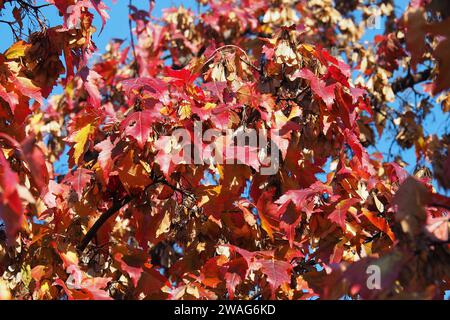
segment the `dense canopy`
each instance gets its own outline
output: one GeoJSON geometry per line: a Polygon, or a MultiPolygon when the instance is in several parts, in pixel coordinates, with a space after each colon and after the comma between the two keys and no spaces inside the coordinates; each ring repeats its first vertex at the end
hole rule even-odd
{"type": "Polygon", "coordinates": [[[444,0],[414,0],[400,7],[392,0],[201,0],[191,9],[181,6],[154,12],[155,1],[129,2],[129,21],[123,21],[123,28],[130,28],[129,39],[112,38],[106,49],[96,47],[94,38],[108,22],[110,9],[100,0],[0,0],[1,42],[15,39],[0,56],[0,299],[196,299],[382,299],[399,298],[442,299],[450,286],[450,248],[448,239],[450,200],[446,195],[450,186],[450,121],[450,3],[444,0]],[[60,25],[48,25],[43,12],[50,6],[59,12],[60,25]],[[59,173],[54,170],[68,147],[68,172],[59,173]],[[430,131],[426,124],[437,114],[443,130],[430,131]],[[406,150],[414,148],[415,159],[405,159],[406,150]],[[379,273],[379,281],[369,282],[373,269],[379,273]],[[380,143],[391,145],[386,153],[379,151],[380,143]],[[248,141],[256,131],[259,136],[256,145],[248,141]],[[100,26],[93,27],[94,16],[99,16],[100,26]]]}

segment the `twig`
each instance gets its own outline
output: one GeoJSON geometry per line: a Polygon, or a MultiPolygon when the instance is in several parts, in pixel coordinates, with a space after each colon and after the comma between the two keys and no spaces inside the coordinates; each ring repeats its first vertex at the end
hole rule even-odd
{"type": "Polygon", "coordinates": [[[18,2],[21,7],[25,6],[26,7],[30,8],[34,10],[38,10],[44,7],[47,7],[53,5],[49,3],[40,5],[33,5],[29,3],[22,0],[12,0],[7,2],[18,2]]]}
{"type": "Polygon", "coordinates": [[[214,51],[207,60],[203,63],[202,68],[203,68],[212,60],[213,60],[217,53],[218,53],[224,50],[224,49],[228,49],[232,48],[241,52],[246,58],[248,62],[247,64],[248,64],[252,65],[253,68],[259,71],[259,69],[251,63],[251,61],[247,53],[240,47],[236,45],[224,45],[220,47],[214,50],[214,51]]]}
{"type": "MultiPolygon", "coordinates": [[[[94,224],[88,231],[80,243],[76,248],[81,252],[83,252],[91,241],[94,238],[98,231],[108,219],[118,212],[124,206],[134,199],[132,196],[128,195],[118,201],[114,201],[112,207],[103,213],[101,215],[94,224]]],[[[155,185],[161,183],[168,186],[174,190],[184,195],[189,197],[193,197],[193,195],[171,184],[162,177],[158,177],[151,182],[140,194],[146,192],[150,187],[155,185]]]]}
{"type": "Polygon", "coordinates": [[[132,23],[131,14],[132,0],[129,0],[129,26],[130,38],[130,42],[132,49],[134,60],[135,61],[137,74],[139,75],[139,66],[135,47],[134,38],[132,30],[132,23]]]}
{"type": "Polygon", "coordinates": [[[20,39],[19,38],[15,31],[13,26],[14,22],[4,20],[0,20],[0,23],[3,23],[8,24],[11,30],[16,41],[20,39]]]}
{"type": "Polygon", "coordinates": [[[430,79],[431,73],[431,69],[427,69],[423,71],[415,74],[409,74],[405,77],[401,78],[397,78],[392,84],[392,89],[394,93],[395,94],[403,91],[409,88],[411,88],[415,85],[424,81],[426,81],[430,79]]]}
{"type": "Polygon", "coordinates": [[[87,246],[94,237],[98,231],[107,220],[116,213],[124,206],[132,200],[131,196],[127,195],[121,200],[113,203],[113,206],[102,214],[86,234],[80,243],[77,248],[80,252],[84,251],[87,246]]]}
{"type": "Polygon", "coordinates": [[[450,206],[449,206],[445,204],[435,203],[431,203],[429,206],[440,208],[442,208],[450,211],[450,206]]]}

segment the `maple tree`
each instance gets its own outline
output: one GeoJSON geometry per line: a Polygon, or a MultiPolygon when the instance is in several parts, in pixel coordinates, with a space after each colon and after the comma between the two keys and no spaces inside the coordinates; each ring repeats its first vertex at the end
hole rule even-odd
{"type": "Polygon", "coordinates": [[[108,7],[100,0],[48,0],[39,5],[29,0],[0,0],[0,15],[10,10],[13,21],[0,21],[16,40],[0,57],[0,299],[336,299],[346,296],[356,299],[418,298],[439,300],[450,287],[450,248],[448,239],[450,199],[443,193],[450,188],[450,134],[427,134],[423,125],[435,107],[450,112],[450,22],[448,1],[413,0],[397,18],[392,0],[310,1],[278,0],[198,0],[198,12],[182,7],[166,8],[161,17],[155,17],[153,0],[140,9],[130,2],[131,41],[113,39],[99,58],[95,58],[93,15],[99,15],[103,27],[108,21],[108,7]],[[204,129],[260,130],[274,143],[257,148],[259,153],[279,155],[279,166],[274,174],[263,174],[261,170],[269,165],[260,161],[192,164],[172,162],[173,151],[184,147],[172,136],[178,128],[194,134],[195,121],[201,121],[204,129]],[[402,149],[414,148],[418,166],[414,175],[407,174],[401,152],[387,155],[367,151],[388,132],[395,132],[393,142],[402,149]],[[384,19],[383,31],[367,46],[361,40],[375,13],[384,19]],[[60,26],[47,26],[40,10],[45,6],[55,6],[63,20],[60,26]],[[381,269],[381,288],[367,288],[367,268],[374,265],[381,269]],[[69,145],[69,172],[57,175],[53,167],[65,149],[69,145]],[[37,30],[24,37],[23,25],[26,19],[34,22],[37,30]],[[411,105],[402,94],[412,90],[416,101],[411,105]]]}

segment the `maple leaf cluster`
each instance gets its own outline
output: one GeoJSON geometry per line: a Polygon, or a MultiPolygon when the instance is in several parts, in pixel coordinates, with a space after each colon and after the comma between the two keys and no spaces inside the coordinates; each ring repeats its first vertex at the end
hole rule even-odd
{"type": "MultiPolygon", "coordinates": [[[[450,247],[448,239],[450,198],[436,192],[432,178],[448,191],[450,178],[449,135],[425,135],[423,124],[434,104],[441,103],[444,112],[449,112],[449,18],[441,1],[412,1],[401,17],[395,17],[392,1],[376,1],[380,12],[387,20],[385,30],[369,47],[360,43],[364,32],[370,25],[375,10],[370,1],[199,0],[204,10],[197,12],[181,7],[165,9],[159,18],[154,15],[154,2],[144,9],[129,5],[132,42],[113,39],[99,58],[91,58],[97,49],[92,39],[94,14],[100,16],[103,28],[108,19],[107,6],[100,0],[47,0],[59,11],[63,25],[43,28],[12,44],[0,57],[0,298],[33,299],[337,299],[346,296],[356,299],[421,298],[441,299],[449,286],[450,247]],[[174,151],[186,148],[174,135],[180,128],[189,133],[188,147],[195,149],[195,126],[201,120],[203,130],[246,132],[252,129],[262,133],[272,144],[257,147],[258,154],[278,154],[279,168],[273,175],[262,174],[265,163],[241,159],[235,154],[224,163],[173,162],[174,151]],[[394,162],[379,152],[370,153],[367,147],[375,145],[390,121],[395,125],[395,142],[402,148],[415,147],[417,162],[425,160],[434,168],[431,176],[420,170],[410,177],[399,154],[394,162]],[[427,80],[424,92],[416,92],[419,101],[414,107],[395,108],[390,102],[404,99],[399,94],[427,80]],[[53,165],[68,147],[68,174],[56,174],[53,165]],[[375,265],[380,271],[380,286],[374,289],[367,285],[367,270],[375,265]],[[392,79],[395,72],[407,65],[408,70],[401,78],[392,79]],[[362,12],[362,22],[357,25],[353,15],[362,12]],[[51,93],[56,86],[62,93],[51,93]]],[[[22,0],[0,1],[0,13],[6,3],[37,13],[40,8],[22,0]]],[[[219,137],[215,145],[228,144],[219,137]]],[[[17,15],[15,23],[20,25],[22,16],[17,15]]]]}

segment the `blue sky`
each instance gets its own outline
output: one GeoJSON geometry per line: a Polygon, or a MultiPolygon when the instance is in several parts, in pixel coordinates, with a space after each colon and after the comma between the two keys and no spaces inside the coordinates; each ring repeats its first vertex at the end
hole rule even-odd
{"type": "MultiPolygon", "coordinates": [[[[119,0],[115,1],[107,0],[102,1],[111,9],[108,12],[110,16],[101,34],[95,34],[93,38],[100,52],[102,52],[111,38],[117,38],[129,40],[128,11],[128,0],[119,0]]],[[[154,16],[160,16],[162,12],[162,9],[174,6],[178,6],[183,5],[196,11],[197,7],[195,0],[186,0],[182,1],[178,0],[156,0],[156,3],[154,11],[154,16]]],[[[54,26],[62,23],[62,17],[60,17],[56,8],[52,6],[49,6],[41,9],[49,23],[49,25],[54,26]]],[[[0,51],[6,50],[12,42],[13,38],[9,31],[8,26],[4,24],[0,24],[0,30],[10,37],[0,41],[0,51]]],[[[133,5],[143,9],[148,9],[148,1],[134,0],[133,5]]],[[[101,28],[101,20],[98,14],[94,14],[94,24],[99,32],[101,28]]],[[[11,21],[13,18],[6,16],[2,16],[0,19],[11,21]]],[[[38,4],[43,3],[43,1],[38,0],[38,4]]]]}
{"type": "MultiPolygon", "coordinates": [[[[109,12],[110,18],[107,22],[101,34],[94,34],[94,40],[99,50],[96,54],[98,55],[103,52],[105,47],[111,38],[119,38],[128,41],[130,37],[128,23],[128,0],[117,0],[119,1],[104,0],[105,4],[110,8],[109,12]]],[[[447,129],[448,121],[448,116],[443,114],[440,107],[436,106],[426,122],[425,129],[426,133],[436,133],[441,134],[447,129]]],[[[197,3],[193,0],[186,0],[182,1],[178,0],[156,0],[154,15],[159,17],[164,8],[182,5],[190,8],[195,11],[197,10],[197,3]]],[[[409,172],[413,172],[415,164],[415,157],[414,148],[407,150],[401,150],[395,145],[393,151],[395,154],[400,153],[405,161],[410,164],[407,168],[409,172]]],[[[387,155],[393,136],[391,133],[385,133],[382,138],[375,147],[369,148],[369,152],[379,151],[387,155]]],[[[54,7],[50,6],[42,9],[50,25],[57,25],[62,23],[62,19],[54,7]]],[[[0,51],[6,50],[12,42],[12,36],[10,32],[5,32],[8,27],[4,24],[0,24],[1,30],[9,36],[0,42],[0,51]]],[[[383,29],[368,29],[362,41],[372,41],[375,35],[383,32],[383,29]]],[[[403,12],[409,2],[408,0],[395,0],[395,7],[398,16],[403,12]]],[[[66,156],[65,154],[57,165],[58,172],[63,173],[67,170],[66,161],[66,156]]],[[[144,9],[148,9],[148,1],[133,0],[133,4],[144,9]]],[[[94,20],[94,23],[99,31],[101,26],[101,21],[97,13],[94,20]]],[[[12,18],[4,15],[1,19],[8,20],[12,20],[12,18]]],[[[418,91],[422,90],[420,86],[416,86],[418,91]]]]}

